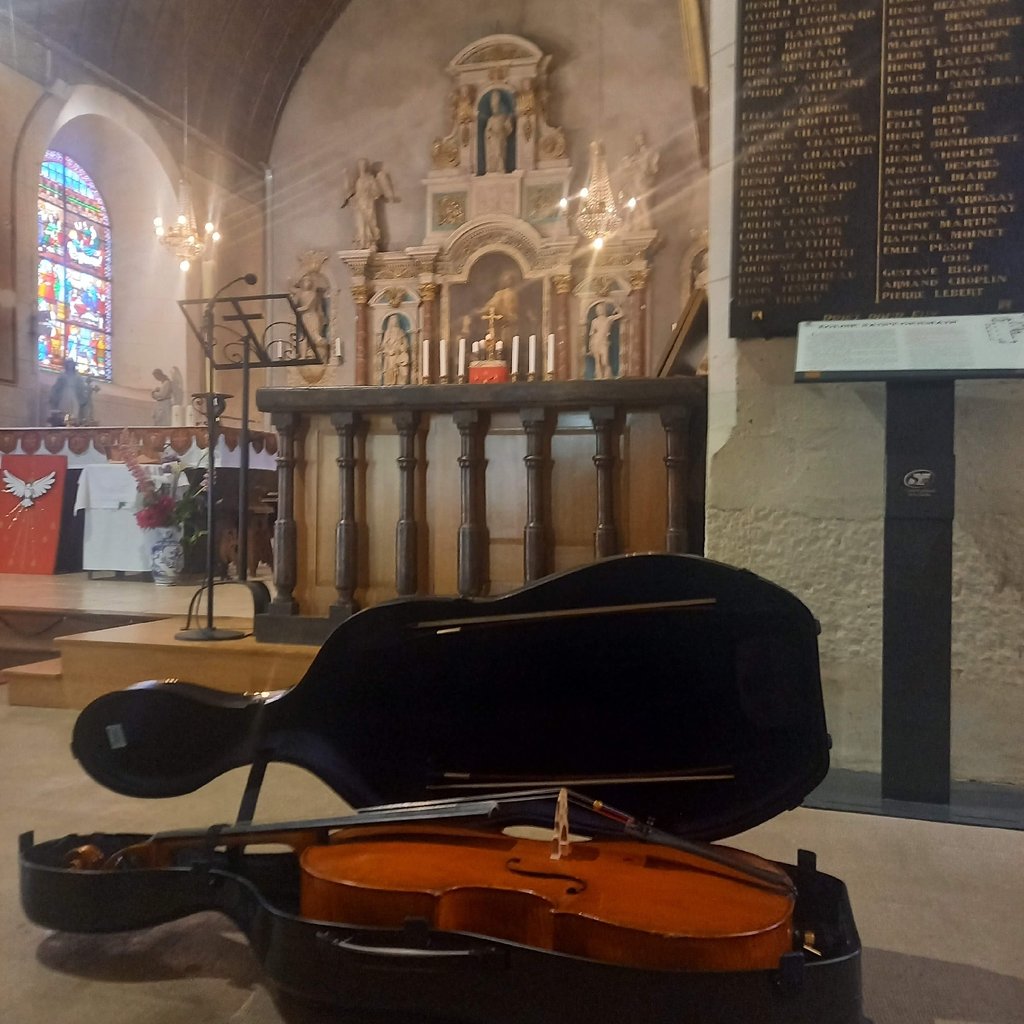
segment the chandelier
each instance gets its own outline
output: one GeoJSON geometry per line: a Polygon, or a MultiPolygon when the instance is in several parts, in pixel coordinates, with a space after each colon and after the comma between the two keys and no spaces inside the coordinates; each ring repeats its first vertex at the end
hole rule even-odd
{"type": "MultiPolygon", "coordinates": [[[[586,185],[573,197],[563,197],[559,204],[562,211],[567,211],[571,201],[576,202],[575,223],[580,233],[590,240],[594,249],[600,250],[604,246],[606,238],[620,229],[623,225],[625,217],[616,200],[610,180],[603,141],[595,140],[590,143],[590,167],[586,185]]],[[[604,89],[603,0],[599,0],[596,21],[596,36],[598,64],[597,91],[598,125],[604,125],[604,89]]],[[[633,211],[638,204],[635,196],[625,201],[624,208],[633,211]]]]}
{"type": "Polygon", "coordinates": [[[183,179],[179,183],[178,191],[177,218],[169,224],[165,224],[162,217],[158,216],[153,220],[155,233],[161,244],[176,257],[181,271],[188,271],[193,261],[199,258],[211,243],[216,243],[221,237],[212,221],[206,223],[201,235],[196,222],[189,183],[183,179]]]}
{"type": "MultiPolygon", "coordinates": [[[[616,200],[609,176],[603,142],[593,141],[590,145],[590,167],[587,183],[574,198],[578,204],[575,213],[575,221],[578,229],[592,244],[595,249],[602,248],[606,238],[620,229],[623,224],[623,215],[616,200]]],[[[630,210],[635,209],[637,202],[636,197],[629,197],[624,206],[630,210]]],[[[561,200],[560,205],[563,210],[568,208],[569,200],[567,196],[561,200]]]]}
{"type": "Polygon", "coordinates": [[[187,180],[188,172],[188,52],[187,48],[188,32],[188,0],[182,4],[183,23],[181,36],[182,58],[183,114],[182,119],[183,141],[182,150],[182,176],[179,182],[177,196],[177,216],[173,222],[166,224],[161,216],[155,217],[153,223],[156,236],[161,244],[177,259],[181,270],[186,273],[191,266],[206,250],[210,244],[218,242],[221,236],[212,222],[207,221],[200,235],[195,216],[190,185],[187,180]]]}

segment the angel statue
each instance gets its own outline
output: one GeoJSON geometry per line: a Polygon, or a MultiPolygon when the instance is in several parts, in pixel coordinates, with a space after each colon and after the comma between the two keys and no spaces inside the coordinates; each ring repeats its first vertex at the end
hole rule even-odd
{"type": "Polygon", "coordinates": [[[151,390],[151,396],[154,400],[153,421],[154,426],[171,426],[173,421],[172,411],[174,407],[182,405],[184,396],[184,384],[180,369],[174,365],[171,378],[160,368],[154,368],[152,375],[157,382],[156,386],[151,390]]]}
{"type": "Polygon", "coordinates": [[[395,193],[391,179],[384,166],[375,172],[366,158],[359,160],[354,178],[350,175],[344,183],[345,198],[340,208],[345,209],[353,200],[355,215],[355,232],[354,243],[358,249],[377,249],[381,236],[377,213],[377,202],[382,199],[386,202],[399,202],[400,198],[395,193]]]}

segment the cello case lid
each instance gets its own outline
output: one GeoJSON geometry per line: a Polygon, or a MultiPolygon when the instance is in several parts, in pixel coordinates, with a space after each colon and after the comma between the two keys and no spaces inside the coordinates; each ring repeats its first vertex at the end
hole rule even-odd
{"type": "Polygon", "coordinates": [[[403,599],[371,607],[344,621],[327,640],[301,682],[269,704],[192,687],[152,685],[102,697],[80,716],[72,746],[92,776],[118,791],[146,797],[185,792],[261,753],[310,769],[354,807],[496,794],[563,785],[683,837],[711,840],[737,834],[799,804],[828,772],[828,748],[819,672],[816,621],[804,604],[789,592],[747,571],[694,556],[654,554],[616,557],[561,573],[495,599],[403,599]],[[130,739],[115,751],[108,741],[113,723],[130,739]],[[178,747],[184,727],[192,734],[190,753],[178,747]]]}

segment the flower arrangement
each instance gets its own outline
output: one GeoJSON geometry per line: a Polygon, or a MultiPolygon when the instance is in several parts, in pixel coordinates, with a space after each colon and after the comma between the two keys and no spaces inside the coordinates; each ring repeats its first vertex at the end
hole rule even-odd
{"type": "Polygon", "coordinates": [[[141,528],[179,527],[182,532],[182,542],[188,546],[205,535],[205,530],[197,528],[200,500],[205,491],[205,479],[189,486],[182,491],[179,482],[185,467],[168,446],[164,450],[159,473],[152,476],[140,462],[137,448],[130,444],[122,444],[121,449],[125,464],[135,480],[139,498],[135,519],[141,528]]]}

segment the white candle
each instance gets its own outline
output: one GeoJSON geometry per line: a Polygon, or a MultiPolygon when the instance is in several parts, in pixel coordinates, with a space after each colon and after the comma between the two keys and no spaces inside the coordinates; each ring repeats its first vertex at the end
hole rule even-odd
{"type": "Polygon", "coordinates": [[[511,371],[513,375],[518,375],[519,355],[519,336],[515,335],[512,340],[511,371]]]}
{"type": "Polygon", "coordinates": [[[537,339],[535,335],[530,335],[529,340],[528,365],[528,372],[530,375],[534,375],[536,371],[536,345],[537,339]]]}
{"type": "Polygon", "coordinates": [[[430,375],[429,370],[429,340],[425,338],[423,342],[422,369],[421,367],[422,379],[425,381],[429,380],[430,375]]]}
{"type": "Polygon", "coordinates": [[[547,374],[552,377],[554,373],[554,360],[555,338],[554,334],[549,334],[548,338],[547,357],[547,374]]]}
{"type": "Polygon", "coordinates": [[[466,340],[464,337],[459,339],[458,366],[458,376],[461,378],[465,376],[466,350],[466,340]]]}
{"type": "Polygon", "coordinates": [[[441,338],[440,344],[439,377],[445,381],[448,376],[448,360],[447,339],[441,338]]]}

